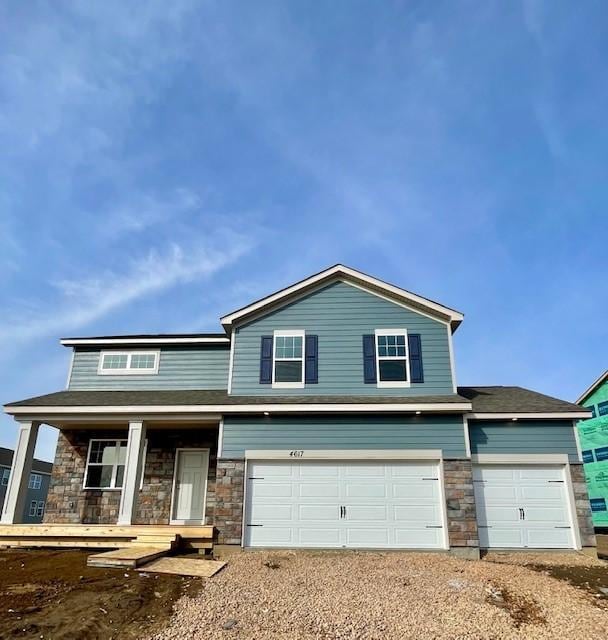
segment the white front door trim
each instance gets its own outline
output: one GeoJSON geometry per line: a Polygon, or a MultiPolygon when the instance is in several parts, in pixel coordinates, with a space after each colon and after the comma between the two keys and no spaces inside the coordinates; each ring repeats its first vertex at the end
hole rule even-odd
{"type": "Polygon", "coordinates": [[[210,448],[193,448],[185,447],[175,449],[175,456],[172,489],[170,511],[170,524],[175,525],[205,525],[206,506],[209,466],[209,462],[210,448]],[[203,469],[204,486],[203,491],[202,519],[198,520],[187,520],[174,518],[175,510],[177,506],[177,483],[179,468],[179,460],[182,452],[206,452],[206,463],[203,469]]]}

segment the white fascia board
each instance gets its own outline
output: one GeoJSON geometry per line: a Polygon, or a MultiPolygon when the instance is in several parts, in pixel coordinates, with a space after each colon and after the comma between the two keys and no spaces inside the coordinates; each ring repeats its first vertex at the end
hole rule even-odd
{"type": "Polygon", "coordinates": [[[329,450],[294,449],[290,450],[245,450],[245,460],[291,460],[295,462],[303,460],[431,460],[440,461],[442,457],[442,450],[329,450]]]}
{"type": "Polygon", "coordinates": [[[5,406],[4,411],[10,415],[42,415],[51,417],[58,414],[64,415],[111,414],[191,414],[196,413],[219,414],[250,413],[353,413],[362,412],[437,413],[457,413],[470,411],[471,407],[470,403],[454,403],[416,404],[398,403],[364,404],[274,404],[233,405],[148,405],[112,406],[5,406]]]}
{"type": "Polygon", "coordinates": [[[464,318],[463,314],[410,292],[343,265],[337,265],[281,290],[239,310],[225,316],[220,319],[222,325],[227,328],[240,318],[251,314],[282,299],[334,276],[344,276],[377,288],[398,297],[415,303],[438,314],[449,318],[451,322],[461,322],[464,318]]]}
{"type": "Polygon", "coordinates": [[[566,412],[528,413],[470,413],[465,415],[465,418],[476,420],[511,420],[515,421],[521,419],[538,419],[542,420],[547,419],[567,420],[578,419],[585,419],[591,417],[591,412],[582,410],[579,412],[566,412]]]}
{"type": "Polygon", "coordinates": [[[471,459],[472,463],[477,464],[568,464],[569,460],[568,454],[472,454],[471,459]]]}
{"type": "Polygon", "coordinates": [[[161,345],[184,344],[226,344],[230,343],[230,337],[193,337],[185,337],[183,338],[122,338],[78,339],[63,339],[59,342],[64,346],[131,345],[161,345]]]}

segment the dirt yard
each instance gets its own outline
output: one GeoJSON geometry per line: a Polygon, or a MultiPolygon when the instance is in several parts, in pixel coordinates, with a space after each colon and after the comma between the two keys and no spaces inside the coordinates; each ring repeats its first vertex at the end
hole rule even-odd
{"type": "Polygon", "coordinates": [[[427,638],[444,639],[561,639],[605,640],[608,636],[608,597],[599,589],[608,588],[608,564],[576,554],[490,554],[480,562],[463,561],[446,555],[413,553],[245,552],[229,556],[227,567],[215,577],[204,582],[198,596],[181,598],[169,626],[152,637],[156,640],[271,639],[357,639],[398,640],[427,638]]]}
{"type": "Polygon", "coordinates": [[[88,552],[72,550],[58,551],[16,550],[0,550],[0,638],[42,638],[52,640],[135,639],[152,633],[166,623],[176,600],[184,594],[194,595],[201,584],[200,579],[187,579],[176,576],[145,574],[125,570],[87,568],[86,561],[88,552]]]}

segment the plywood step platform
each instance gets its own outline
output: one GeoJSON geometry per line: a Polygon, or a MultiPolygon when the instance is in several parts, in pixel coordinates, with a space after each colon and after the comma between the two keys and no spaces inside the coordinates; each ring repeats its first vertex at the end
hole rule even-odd
{"type": "Polygon", "coordinates": [[[93,567],[118,568],[128,568],[133,569],[163,556],[171,551],[171,547],[167,545],[164,548],[159,546],[155,547],[146,547],[142,546],[118,549],[113,550],[89,556],[87,560],[87,565],[93,567]]]}
{"type": "Polygon", "coordinates": [[[160,573],[198,577],[212,577],[225,566],[226,562],[212,560],[196,559],[177,557],[162,557],[152,561],[148,561],[143,567],[136,569],[141,572],[160,573]]]}

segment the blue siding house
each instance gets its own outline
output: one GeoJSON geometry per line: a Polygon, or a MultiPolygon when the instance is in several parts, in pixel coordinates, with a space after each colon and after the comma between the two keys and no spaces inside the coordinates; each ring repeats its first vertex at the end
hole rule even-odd
{"type": "Polygon", "coordinates": [[[217,542],[248,547],[418,549],[441,549],[476,558],[482,548],[552,548],[595,549],[594,537],[575,425],[590,412],[576,405],[516,386],[458,386],[452,338],[463,320],[461,312],[351,268],[338,264],[221,317],[220,333],[98,336],[66,338],[60,342],[74,353],[66,390],[6,404],[4,409],[20,423],[15,462],[2,514],[3,525],[21,523],[38,427],[43,422],[60,430],[44,522],[77,525],[213,525],[217,542]]]}
{"type": "MultiPolygon", "coordinates": [[[[21,514],[22,523],[42,523],[45,511],[46,503],[52,469],[53,464],[33,458],[31,471],[28,480],[26,497],[21,514]]],[[[0,447],[0,509],[3,505],[9,481],[13,457],[13,450],[0,447]]]]}

